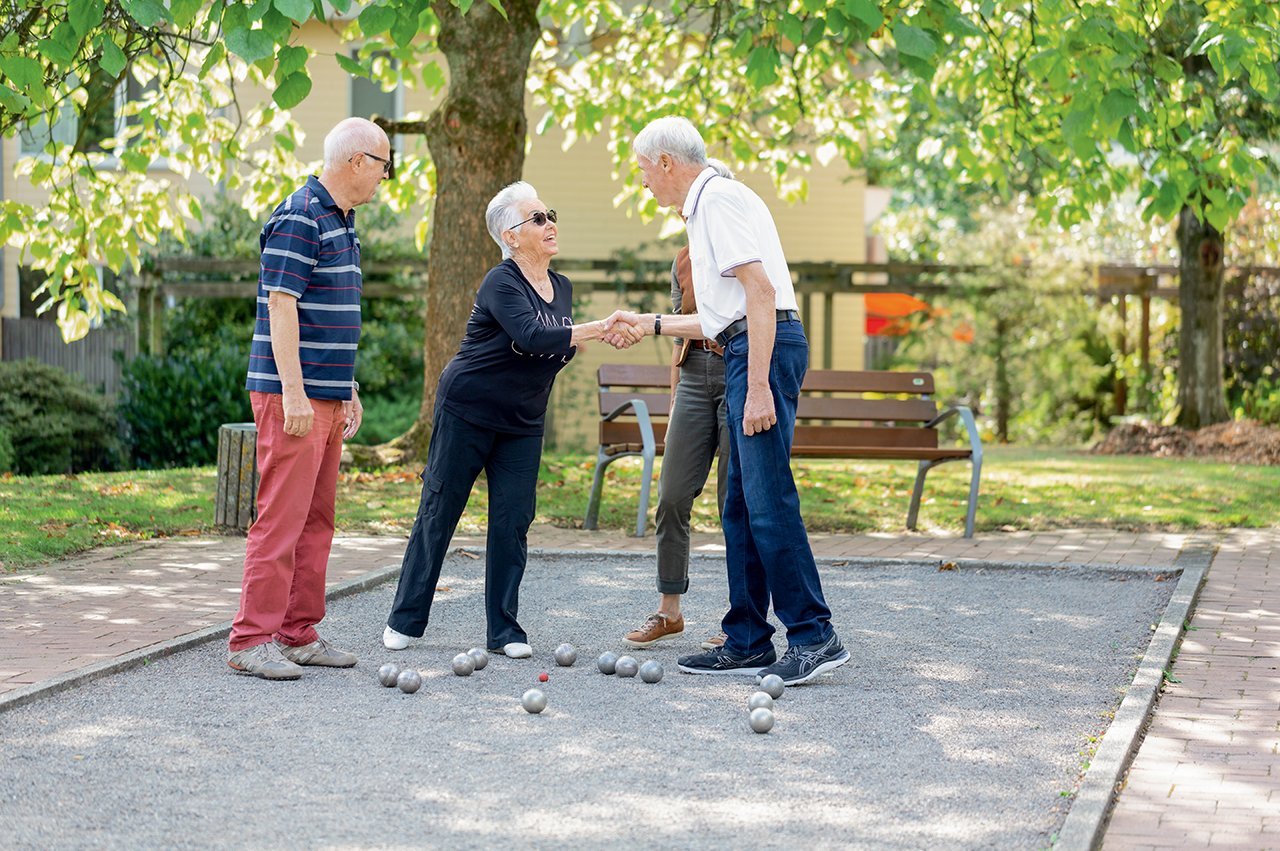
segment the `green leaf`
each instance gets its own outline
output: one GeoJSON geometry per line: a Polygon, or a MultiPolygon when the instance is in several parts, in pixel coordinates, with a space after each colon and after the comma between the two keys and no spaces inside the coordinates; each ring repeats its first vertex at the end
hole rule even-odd
{"type": "Polygon", "coordinates": [[[864,25],[866,34],[875,32],[885,21],[878,5],[870,0],[844,0],[843,9],[845,16],[851,20],[855,20],[864,25]]]}
{"type": "Polygon", "coordinates": [[[377,35],[388,30],[396,22],[396,14],[394,10],[382,5],[374,5],[368,7],[361,12],[358,19],[362,33],[367,36],[377,35]]]}
{"type": "Polygon", "coordinates": [[[796,16],[786,12],[782,17],[780,23],[780,30],[783,36],[791,42],[793,46],[801,44],[803,40],[804,32],[802,23],[796,16]]]}
{"type": "Polygon", "coordinates": [[[120,4],[127,14],[143,28],[150,28],[160,22],[168,19],[168,14],[166,8],[160,0],[120,0],[120,4]]]}
{"type": "Polygon", "coordinates": [[[350,9],[352,0],[328,0],[329,4],[336,13],[341,14],[346,14],[350,9]]]}
{"type": "Polygon", "coordinates": [[[815,17],[808,22],[803,41],[806,47],[812,49],[820,45],[825,35],[826,23],[822,17],[815,17]]]}
{"type": "Polygon", "coordinates": [[[1159,188],[1156,195],[1152,200],[1144,212],[1147,216],[1154,215],[1166,221],[1172,221],[1184,204],[1184,198],[1172,180],[1166,180],[1159,188]]]}
{"type": "Polygon", "coordinates": [[[500,0],[488,0],[490,6],[494,8],[502,16],[504,20],[509,20],[508,14],[500,0]]]}
{"type": "Polygon", "coordinates": [[[1167,83],[1176,81],[1182,78],[1183,74],[1181,66],[1175,61],[1167,56],[1160,55],[1155,57],[1153,63],[1153,69],[1157,77],[1167,83]]]}
{"type": "Polygon", "coordinates": [[[254,29],[227,33],[226,38],[227,48],[247,62],[253,63],[272,56],[275,50],[276,42],[268,33],[261,29],[254,29]]]}
{"type": "Polygon", "coordinates": [[[777,70],[779,55],[776,49],[770,45],[761,45],[752,50],[747,63],[746,76],[749,82],[757,89],[763,88],[774,83],[778,79],[777,70]]]}
{"type": "Polygon", "coordinates": [[[407,4],[402,7],[396,21],[391,27],[391,35],[396,44],[402,47],[408,46],[417,35],[419,31],[418,17],[419,13],[418,9],[411,5],[407,4]]]}
{"type": "Polygon", "coordinates": [[[285,16],[297,22],[302,23],[306,21],[311,17],[313,10],[311,0],[273,0],[275,9],[285,16]]]}
{"type": "Polygon", "coordinates": [[[275,45],[284,45],[288,43],[293,33],[294,23],[291,19],[271,7],[262,17],[262,28],[271,38],[275,45]]]}
{"type": "Polygon", "coordinates": [[[462,14],[464,15],[468,14],[475,0],[456,0],[457,5],[462,14]]]}
{"type": "Polygon", "coordinates": [[[103,40],[99,64],[111,77],[118,78],[128,62],[123,51],[109,36],[103,40]]]}
{"type": "Polygon", "coordinates": [[[7,112],[16,115],[24,114],[30,105],[31,101],[24,95],[15,91],[6,84],[0,87],[0,106],[7,112]]]}
{"type": "Polygon", "coordinates": [[[424,85],[429,89],[433,91],[439,91],[447,82],[444,72],[440,64],[436,61],[432,60],[423,64],[421,74],[424,85]]]}
{"type": "Polygon", "coordinates": [[[342,69],[346,71],[349,75],[363,77],[367,79],[371,79],[371,75],[370,71],[357,61],[349,57],[343,53],[340,52],[335,54],[335,58],[342,69]]]}
{"type": "Polygon", "coordinates": [[[72,65],[80,45],[80,39],[69,23],[64,22],[55,28],[50,37],[41,40],[38,45],[39,52],[59,67],[65,68],[72,65]]]}
{"type": "Polygon", "coordinates": [[[278,85],[273,93],[273,99],[282,108],[289,109],[297,105],[310,93],[312,86],[312,81],[304,69],[289,75],[278,85]]]}
{"type": "Polygon", "coordinates": [[[1205,207],[1204,212],[1205,217],[1214,228],[1221,233],[1227,230],[1230,224],[1232,218],[1229,210],[1224,207],[1217,204],[1210,204],[1205,207]]]}
{"type": "Polygon", "coordinates": [[[0,71],[14,83],[20,91],[43,87],[44,83],[42,66],[35,60],[26,56],[0,54],[0,71]]]}
{"type": "Polygon", "coordinates": [[[69,3],[67,9],[69,23],[78,37],[83,38],[96,26],[102,21],[104,6],[103,0],[78,0],[78,2],[69,3]]]}
{"type": "Polygon", "coordinates": [[[173,23],[179,29],[184,29],[190,25],[203,5],[203,0],[170,0],[169,7],[173,23]]]}
{"type": "Polygon", "coordinates": [[[1062,123],[1062,130],[1064,139],[1074,152],[1082,159],[1090,159],[1096,152],[1096,145],[1092,135],[1092,117],[1084,109],[1073,109],[1064,116],[1062,123]]]}
{"type": "Polygon", "coordinates": [[[922,29],[900,21],[894,24],[893,31],[894,39],[900,54],[924,60],[932,59],[937,50],[937,45],[934,39],[929,33],[922,29]]]}
{"type": "Polygon", "coordinates": [[[226,57],[226,49],[222,41],[217,41],[210,49],[201,67],[200,73],[200,77],[206,76],[210,71],[214,67],[226,57]]]}
{"type": "Polygon", "coordinates": [[[310,53],[305,47],[297,46],[290,46],[281,49],[277,55],[277,60],[280,78],[282,78],[302,69],[306,66],[310,53]]]}
{"type": "Polygon", "coordinates": [[[1132,93],[1122,90],[1111,90],[1102,100],[1100,109],[1103,122],[1109,135],[1114,135],[1117,131],[1120,123],[1134,114],[1137,108],[1137,101],[1132,93]]]}
{"type": "Polygon", "coordinates": [[[127,170],[139,173],[145,173],[150,163],[151,158],[137,151],[127,150],[120,155],[120,160],[127,170]]]}

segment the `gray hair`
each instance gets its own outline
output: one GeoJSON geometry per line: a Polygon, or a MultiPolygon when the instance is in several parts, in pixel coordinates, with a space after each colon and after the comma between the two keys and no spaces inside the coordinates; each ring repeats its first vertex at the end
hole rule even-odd
{"type": "Polygon", "coordinates": [[[521,222],[520,203],[538,198],[535,188],[525,181],[518,181],[510,184],[497,193],[489,203],[486,212],[486,222],[489,233],[500,248],[504,259],[511,258],[511,248],[502,238],[502,234],[521,222]]]}
{"type": "Polygon", "coordinates": [[[724,161],[714,158],[708,158],[706,164],[714,170],[718,176],[731,180],[735,179],[735,174],[724,161]]]}
{"type": "Polygon", "coordinates": [[[680,163],[701,167],[707,165],[706,149],[702,137],[692,123],[683,117],[669,116],[653,120],[637,134],[632,146],[636,155],[655,162],[664,152],[680,163]]]}
{"type": "Polygon", "coordinates": [[[370,149],[376,149],[381,143],[389,141],[384,131],[374,123],[364,118],[352,117],[339,122],[325,137],[323,147],[325,168],[332,168],[349,159],[357,153],[375,153],[370,149]]]}

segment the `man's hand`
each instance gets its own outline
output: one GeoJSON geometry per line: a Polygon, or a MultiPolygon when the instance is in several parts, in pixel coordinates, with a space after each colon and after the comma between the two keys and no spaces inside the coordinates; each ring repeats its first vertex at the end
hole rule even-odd
{"type": "Polygon", "coordinates": [[[602,340],[620,350],[628,348],[646,337],[641,318],[638,314],[628,311],[619,310],[604,320],[606,330],[602,340]]]}
{"type": "Polygon", "coordinates": [[[743,433],[748,436],[766,431],[777,423],[773,398],[769,385],[761,387],[749,387],[746,398],[743,414],[743,433]]]}
{"type": "Polygon", "coordinates": [[[314,420],[314,410],[308,398],[302,390],[292,390],[285,388],[283,392],[284,431],[288,435],[298,437],[305,437],[311,430],[314,420]]]}
{"type": "Polygon", "coordinates": [[[363,410],[357,391],[353,387],[352,394],[352,400],[343,402],[343,409],[345,420],[343,435],[344,440],[349,440],[356,434],[362,424],[363,410]]]}

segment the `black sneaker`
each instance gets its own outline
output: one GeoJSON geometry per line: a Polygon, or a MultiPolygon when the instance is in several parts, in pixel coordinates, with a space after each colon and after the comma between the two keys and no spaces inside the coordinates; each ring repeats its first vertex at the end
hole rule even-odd
{"type": "Polygon", "coordinates": [[[678,658],[678,666],[681,671],[694,674],[732,674],[747,675],[756,674],[765,666],[773,664],[777,658],[775,649],[771,646],[765,651],[751,656],[739,656],[730,652],[722,646],[706,652],[678,658]]]}
{"type": "Polygon", "coordinates": [[[771,674],[777,675],[783,679],[784,684],[788,686],[807,682],[846,663],[851,658],[834,631],[827,641],[809,645],[791,645],[777,663],[770,665],[759,672],[758,681],[771,674]]]}

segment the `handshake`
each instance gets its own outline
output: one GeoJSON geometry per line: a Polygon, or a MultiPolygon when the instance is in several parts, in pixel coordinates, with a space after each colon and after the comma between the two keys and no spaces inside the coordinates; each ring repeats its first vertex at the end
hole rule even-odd
{"type": "Polygon", "coordinates": [[[619,350],[628,348],[641,340],[653,331],[653,318],[628,311],[618,310],[605,319],[599,321],[601,340],[619,350]]]}

